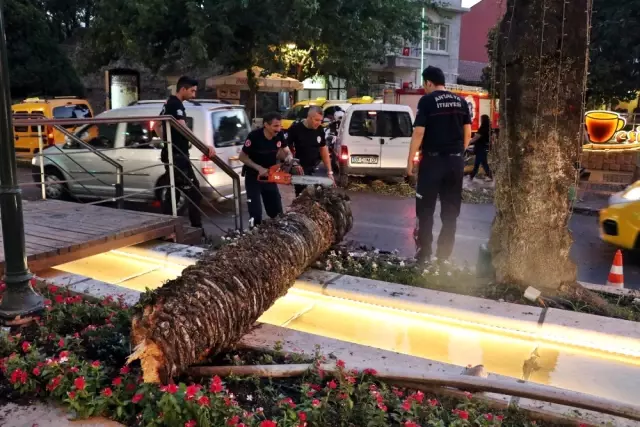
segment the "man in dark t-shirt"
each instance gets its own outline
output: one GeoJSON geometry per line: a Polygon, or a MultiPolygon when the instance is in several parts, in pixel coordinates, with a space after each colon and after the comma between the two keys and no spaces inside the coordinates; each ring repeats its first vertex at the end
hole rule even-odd
{"type": "Polygon", "coordinates": [[[464,169],[464,159],[463,154],[469,143],[471,136],[471,119],[468,105],[462,98],[446,90],[444,73],[438,68],[430,66],[423,71],[423,83],[426,93],[419,101],[409,153],[407,168],[407,176],[413,176],[413,159],[417,152],[421,151],[416,192],[416,205],[417,223],[415,232],[417,251],[416,258],[418,262],[427,262],[431,260],[433,217],[437,199],[440,198],[442,227],[439,237],[436,255],[439,260],[446,260],[451,256],[455,240],[456,224],[460,211],[462,196],[462,188],[464,169]]]}
{"type": "MultiPolygon", "coordinates": [[[[326,168],[328,176],[333,179],[333,173],[331,165],[330,155],[326,145],[324,128],[321,126],[323,118],[323,112],[321,108],[316,106],[310,106],[306,119],[292,124],[285,135],[286,135],[288,146],[295,152],[295,156],[299,161],[305,175],[313,175],[318,164],[321,158],[326,168]]],[[[305,189],[305,185],[295,185],[295,193],[296,197],[305,189]]]]}
{"type": "MultiPolygon", "coordinates": [[[[189,158],[189,152],[190,144],[187,138],[173,126],[171,130],[171,138],[175,185],[181,190],[175,193],[176,201],[187,198],[192,202],[187,201],[190,221],[193,227],[202,228],[201,214],[199,208],[202,197],[199,187],[199,181],[195,174],[189,158]]],[[[176,84],[176,94],[169,97],[159,115],[170,115],[187,128],[187,116],[183,101],[195,98],[197,90],[197,81],[183,75],[176,84]]],[[[163,201],[161,200],[163,214],[172,214],[171,193],[172,189],[168,188],[164,193],[163,201]]],[[[165,165],[166,172],[165,185],[169,185],[169,157],[168,143],[163,146],[161,153],[161,160],[165,165]]],[[[163,122],[162,126],[156,126],[156,132],[163,135],[168,141],[167,123],[163,122]]],[[[209,147],[209,157],[213,158],[215,154],[213,147],[209,147]]]]}
{"type": "Polygon", "coordinates": [[[264,201],[264,207],[268,216],[272,218],[283,212],[281,198],[277,184],[258,181],[258,177],[266,175],[270,167],[276,165],[279,160],[291,160],[292,156],[281,128],[281,116],[276,113],[268,113],[263,116],[263,127],[249,133],[238,159],[244,164],[243,170],[250,220],[250,224],[257,227],[262,221],[262,205],[264,201]]]}

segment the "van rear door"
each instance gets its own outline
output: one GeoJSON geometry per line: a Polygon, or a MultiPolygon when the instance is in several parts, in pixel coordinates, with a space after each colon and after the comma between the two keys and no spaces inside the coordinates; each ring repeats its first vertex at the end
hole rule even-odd
{"type": "Polygon", "coordinates": [[[378,136],[381,146],[381,168],[386,169],[405,169],[406,167],[412,133],[413,118],[408,109],[404,111],[395,109],[389,110],[384,109],[378,112],[377,122],[378,124],[378,136]]]}
{"type": "Polygon", "coordinates": [[[369,109],[356,109],[352,108],[348,110],[346,121],[346,135],[343,135],[341,146],[345,146],[349,156],[348,162],[350,167],[354,169],[363,168],[369,169],[381,167],[381,147],[380,138],[376,136],[378,132],[377,127],[377,117],[380,110],[379,104],[372,104],[369,109]]]}

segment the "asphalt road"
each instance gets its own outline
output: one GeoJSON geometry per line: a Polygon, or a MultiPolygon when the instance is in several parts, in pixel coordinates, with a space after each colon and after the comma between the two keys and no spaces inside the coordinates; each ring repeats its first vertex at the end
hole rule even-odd
{"type": "MultiPolygon", "coordinates": [[[[352,207],[355,219],[353,231],[347,236],[349,240],[387,250],[397,249],[401,255],[410,256],[414,255],[414,246],[412,234],[415,221],[414,200],[403,198],[364,193],[351,193],[352,207]]],[[[596,284],[605,284],[616,249],[599,240],[596,217],[574,214],[570,223],[574,239],[571,255],[578,266],[578,280],[596,284]]],[[[487,241],[495,211],[493,205],[463,205],[458,224],[454,254],[455,262],[475,265],[479,246],[487,241]]],[[[229,206],[218,206],[219,211],[207,210],[211,220],[205,222],[205,230],[208,234],[219,235],[221,231],[233,228],[233,220],[229,206]]],[[[625,287],[629,288],[640,289],[640,256],[636,254],[624,253],[624,269],[625,287]]],[[[25,200],[36,200],[40,198],[40,188],[32,182],[30,168],[22,166],[18,169],[19,179],[25,200]]],[[[293,197],[292,188],[283,188],[283,198],[286,205],[293,197]]],[[[437,212],[434,234],[438,232],[440,225],[437,212]]],[[[243,202],[245,223],[247,217],[245,204],[243,202]]]]}

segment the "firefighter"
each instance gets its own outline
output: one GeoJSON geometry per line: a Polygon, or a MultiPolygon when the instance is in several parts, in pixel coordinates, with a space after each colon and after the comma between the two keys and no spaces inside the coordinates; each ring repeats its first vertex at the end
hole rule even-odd
{"type": "Polygon", "coordinates": [[[468,146],[471,138],[471,121],[470,112],[466,102],[461,97],[446,90],[444,73],[438,68],[430,66],[423,71],[423,85],[427,94],[419,100],[407,164],[407,176],[413,176],[413,158],[420,149],[422,154],[419,166],[416,193],[416,210],[417,218],[416,243],[417,249],[416,258],[418,262],[430,262],[432,253],[433,227],[433,217],[438,197],[440,198],[442,227],[438,240],[436,256],[440,260],[447,260],[452,254],[455,238],[457,219],[461,209],[464,168],[464,152],[468,146]]]}

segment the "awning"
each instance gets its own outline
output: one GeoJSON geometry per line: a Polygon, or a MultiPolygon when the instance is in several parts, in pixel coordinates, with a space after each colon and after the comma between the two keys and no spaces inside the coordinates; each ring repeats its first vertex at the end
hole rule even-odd
{"type": "MultiPolygon", "coordinates": [[[[259,90],[265,92],[289,92],[304,89],[303,83],[295,79],[288,77],[284,77],[278,74],[272,74],[262,77],[263,68],[255,66],[252,71],[257,78],[259,90]]],[[[211,77],[206,80],[206,88],[230,87],[239,90],[249,90],[246,70],[242,70],[230,75],[224,76],[217,76],[211,77]]]]}

